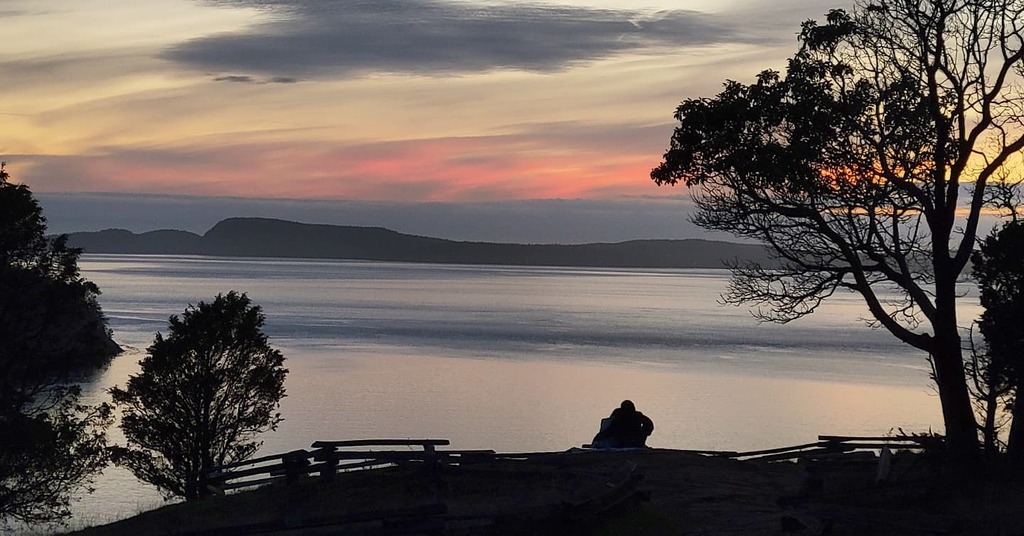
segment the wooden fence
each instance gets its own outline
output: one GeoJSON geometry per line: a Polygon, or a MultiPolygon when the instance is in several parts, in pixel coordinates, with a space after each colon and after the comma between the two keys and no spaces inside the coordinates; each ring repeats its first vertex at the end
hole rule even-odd
{"type": "MultiPolygon", "coordinates": [[[[228,490],[257,486],[279,481],[292,482],[315,475],[325,482],[333,481],[338,472],[350,471],[401,464],[417,464],[426,470],[432,470],[445,465],[456,465],[499,458],[522,458],[530,455],[501,455],[492,450],[442,450],[438,448],[451,444],[447,439],[362,439],[339,441],[315,441],[310,448],[257,458],[219,467],[205,475],[205,486],[217,494],[228,490]]],[[[742,452],[692,451],[705,455],[747,460],[772,461],[837,458],[854,452],[877,451],[933,451],[942,448],[944,438],[933,436],[843,436],[819,435],[818,441],[792,446],[742,452]]]]}
{"type": "Polygon", "coordinates": [[[205,486],[215,493],[221,494],[228,490],[262,485],[280,481],[291,482],[316,474],[322,481],[332,482],[338,472],[380,467],[405,463],[415,463],[428,470],[445,465],[455,465],[483,459],[491,459],[496,453],[492,450],[440,450],[436,447],[450,445],[449,439],[364,439],[340,441],[315,441],[309,450],[299,450],[252,459],[219,467],[205,474],[205,486]]]}
{"type": "Polygon", "coordinates": [[[821,459],[843,456],[853,452],[878,451],[887,450],[891,452],[902,451],[912,451],[919,452],[940,450],[944,444],[944,438],[939,436],[921,435],[910,436],[906,435],[896,436],[845,436],[819,435],[816,442],[786,447],[743,452],[733,452],[719,454],[725,457],[750,460],[775,461],[801,459],[821,459]]]}

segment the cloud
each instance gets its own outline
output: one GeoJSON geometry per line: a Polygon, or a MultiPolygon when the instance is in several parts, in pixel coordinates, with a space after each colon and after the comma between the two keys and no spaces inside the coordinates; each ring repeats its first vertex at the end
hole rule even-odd
{"type": "Polygon", "coordinates": [[[164,57],[196,68],[214,72],[239,72],[286,78],[334,78],[372,73],[401,73],[444,75],[484,72],[503,69],[552,72],[619,54],[654,47],[686,47],[736,41],[743,39],[711,15],[688,11],[666,11],[654,13],[619,9],[602,9],[518,3],[485,6],[437,0],[357,0],[330,2],[319,0],[217,0],[218,5],[265,9],[270,19],[243,31],[211,35],[187,41],[165,50],[164,57]]]}
{"type": "Polygon", "coordinates": [[[173,193],[221,196],[238,195],[275,198],[308,198],[410,201],[491,201],[503,199],[574,198],[612,197],[658,190],[647,176],[671,130],[664,125],[598,124],[567,122],[551,124],[521,124],[502,134],[370,142],[259,141],[239,139],[236,134],[206,138],[177,146],[153,147],[101,147],[92,155],[24,155],[11,159],[26,167],[15,174],[39,191],[117,191],[129,193],[173,193]]]}
{"type": "Polygon", "coordinates": [[[251,76],[239,75],[229,75],[225,76],[221,76],[214,78],[214,81],[219,81],[237,83],[255,83],[255,79],[251,76]]]}
{"type": "Polygon", "coordinates": [[[288,77],[274,77],[267,79],[259,79],[246,75],[227,75],[215,77],[213,81],[236,83],[263,84],[271,83],[278,84],[288,84],[297,83],[299,79],[288,77]]]}

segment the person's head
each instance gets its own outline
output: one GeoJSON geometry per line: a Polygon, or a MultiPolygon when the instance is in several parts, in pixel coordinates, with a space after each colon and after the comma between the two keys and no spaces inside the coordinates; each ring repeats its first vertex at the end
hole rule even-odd
{"type": "Polygon", "coordinates": [[[625,400],[620,404],[620,408],[626,411],[631,412],[635,412],[636,410],[635,406],[633,402],[629,400],[625,400]]]}

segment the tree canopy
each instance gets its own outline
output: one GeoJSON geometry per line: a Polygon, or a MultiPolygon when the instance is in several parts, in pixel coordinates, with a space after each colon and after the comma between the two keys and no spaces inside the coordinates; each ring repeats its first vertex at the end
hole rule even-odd
{"type": "Polygon", "coordinates": [[[1024,222],[1014,221],[993,232],[983,240],[973,258],[972,272],[980,288],[980,300],[984,310],[978,324],[985,341],[986,369],[982,372],[990,376],[990,384],[1004,384],[1010,395],[1010,405],[1013,416],[1007,441],[1007,452],[1017,460],[1024,460],[1024,404],[1018,403],[1024,392],[1024,299],[1024,222]]]}
{"type": "Polygon", "coordinates": [[[785,73],[764,70],[750,86],[730,80],[716,97],[684,100],[676,111],[677,126],[663,161],[650,175],[658,185],[686,183],[697,205],[696,223],[708,229],[723,230],[767,244],[782,267],[770,269],[756,264],[731,266],[734,278],[724,298],[729,303],[756,303],[758,317],[784,323],[814,312],[821,302],[838,291],[855,291],[863,297],[874,323],[929,355],[939,392],[948,441],[957,460],[972,457],[977,445],[976,426],[966,386],[957,311],[957,285],[974,247],[984,207],[997,208],[992,186],[1019,184],[1024,133],[1024,0],[893,0],[879,3],[859,2],[852,11],[832,10],[823,25],[809,20],[801,27],[799,51],[789,60],[785,73]]]}
{"type": "Polygon", "coordinates": [[[0,438],[0,519],[16,519],[25,522],[46,522],[68,517],[71,497],[87,486],[93,475],[107,463],[105,429],[111,419],[109,406],[89,407],[79,404],[79,388],[74,383],[106,365],[120,350],[111,338],[96,298],[100,289],[80,275],[77,261],[81,251],[67,246],[65,236],[46,237],[46,221],[28,186],[11,183],[5,170],[0,165],[0,438]]]}
{"type": "Polygon", "coordinates": [[[233,292],[215,297],[214,302],[189,306],[181,316],[170,316],[168,337],[158,333],[141,364],[141,372],[129,378],[125,388],[112,388],[113,400],[123,411],[121,426],[128,446],[118,454],[116,461],[130,469],[139,479],[157,486],[164,494],[194,500],[206,494],[202,476],[215,467],[247,459],[261,446],[254,438],[258,433],[275,429],[281,419],[277,410],[285,391],[283,385],[287,371],[283,366],[284,356],[269,345],[267,336],[262,332],[264,317],[259,306],[252,305],[247,295],[233,292]]]}

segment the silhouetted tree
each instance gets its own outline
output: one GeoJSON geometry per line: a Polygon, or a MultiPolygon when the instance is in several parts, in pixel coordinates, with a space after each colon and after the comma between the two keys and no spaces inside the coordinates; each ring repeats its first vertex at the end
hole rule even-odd
{"type": "Polygon", "coordinates": [[[225,295],[218,295],[213,302],[189,306],[180,318],[176,315],[170,316],[168,337],[158,334],[141,363],[141,372],[129,379],[126,388],[111,389],[115,403],[124,410],[121,425],[128,445],[116,455],[115,462],[127,467],[140,479],[156,486],[168,497],[176,495],[191,501],[207,494],[202,476],[215,467],[243,460],[251,456],[262,443],[252,440],[257,433],[275,429],[281,418],[277,410],[285,392],[283,384],[287,372],[282,354],[269,346],[267,337],[262,331],[264,317],[259,306],[252,305],[247,295],[232,291],[225,295]]]}
{"type": "Polygon", "coordinates": [[[823,300],[840,290],[856,291],[864,298],[874,325],[882,326],[900,340],[927,353],[933,365],[950,452],[955,460],[972,459],[977,453],[977,429],[966,382],[957,313],[957,285],[974,247],[982,209],[993,201],[986,192],[992,181],[1010,174],[1009,184],[1019,182],[1019,152],[1023,147],[1024,95],[1021,91],[1024,62],[1024,0],[889,0],[877,3],[859,2],[852,12],[831,10],[824,25],[810,20],[802,25],[799,50],[789,61],[785,74],[763,71],[751,86],[729,80],[718,97],[682,101],[675,114],[679,122],[663,161],[650,175],[659,185],[685,182],[699,209],[693,220],[701,226],[764,242],[783,265],[777,270],[754,264],[732,266],[733,279],[724,299],[730,303],[759,303],[756,314],[766,321],[787,322],[813,312],[823,300]]]}
{"type": "Polygon", "coordinates": [[[1024,460],[1024,408],[1018,401],[1024,390],[1024,222],[1014,221],[993,232],[981,242],[980,249],[973,257],[973,272],[981,292],[981,303],[984,309],[978,325],[984,338],[988,360],[984,371],[996,383],[1004,385],[1011,395],[1010,409],[1013,415],[1007,440],[1007,452],[1015,460],[1024,460]]]}
{"type": "Polygon", "coordinates": [[[107,462],[105,430],[110,421],[110,408],[105,405],[90,408],[79,404],[80,388],[74,383],[102,367],[120,350],[112,340],[96,298],[100,290],[80,275],[77,263],[80,250],[67,247],[65,236],[48,239],[42,210],[27,186],[11,183],[4,167],[0,164],[0,520],[18,520],[29,523],[55,521],[68,516],[71,496],[84,488],[107,462]]]}
{"type": "Polygon", "coordinates": [[[970,353],[966,365],[969,391],[981,420],[978,424],[981,434],[983,449],[987,457],[992,458],[1000,454],[1001,442],[999,438],[1001,432],[1010,419],[1006,412],[1012,389],[1002,360],[993,358],[986,345],[977,343],[972,327],[969,340],[970,353]]]}

